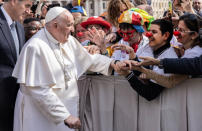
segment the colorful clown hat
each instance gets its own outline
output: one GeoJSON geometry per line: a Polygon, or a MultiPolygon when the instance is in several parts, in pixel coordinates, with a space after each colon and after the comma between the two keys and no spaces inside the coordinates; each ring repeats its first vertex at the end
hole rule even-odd
{"type": "Polygon", "coordinates": [[[129,10],[137,12],[141,14],[145,23],[146,21],[148,23],[148,27],[147,30],[149,30],[151,25],[151,22],[154,21],[154,17],[150,15],[144,10],[137,8],[133,8],[129,9],[129,10]]]}
{"type": "Polygon", "coordinates": [[[84,15],[85,16],[87,16],[87,14],[85,10],[82,6],[75,6],[69,10],[71,11],[69,12],[74,13],[78,12],[84,15]]]}
{"type": "Polygon", "coordinates": [[[124,11],[120,16],[118,20],[119,23],[125,23],[132,24],[135,29],[138,31],[136,32],[142,32],[140,33],[144,32],[143,26],[142,26],[144,23],[142,15],[136,12],[131,10],[126,10],[128,11],[124,11]]]}
{"type": "Polygon", "coordinates": [[[95,24],[101,25],[105,27],[105,28],[109,30],[111,27],[110,23],[106,21],[102,18],[97,16],[92,16],[94,17],[89,17],[87,20],[87,21],[82,22],[81,25],[83,28],[86,28],[88,25],[95,24]]]}

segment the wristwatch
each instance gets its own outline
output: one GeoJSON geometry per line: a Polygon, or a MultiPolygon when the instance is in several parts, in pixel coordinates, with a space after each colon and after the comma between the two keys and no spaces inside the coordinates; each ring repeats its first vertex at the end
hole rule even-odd
{"type": "Polygon", "coordinates": [[[161,70],[162,69],[164,68],[163,63],[163,59],[160,59],[160,62],[158,66],[161,70]]]}

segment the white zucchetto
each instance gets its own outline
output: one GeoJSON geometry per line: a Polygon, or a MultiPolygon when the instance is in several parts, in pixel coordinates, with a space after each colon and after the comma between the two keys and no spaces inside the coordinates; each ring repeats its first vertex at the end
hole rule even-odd
{"type": "Polygon", "coordinates": [[[47,13],[45,17],[45,23],[47,23],[51,21],[57,17],[58,16],[65,11],[67,11],[67,9],[60,7],[54,7],[50,9],[47,13]]]}

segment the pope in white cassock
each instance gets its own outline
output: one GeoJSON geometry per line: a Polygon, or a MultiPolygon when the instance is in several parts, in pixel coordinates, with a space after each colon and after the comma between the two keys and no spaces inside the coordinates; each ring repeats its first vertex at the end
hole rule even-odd
{"type": "Polygon", "coordinates": [[[20,90],[19,90],[16,102],[14,124],[14,131],[70,131],[78,129],[81,125],[78,115],[78,109],[79,97],[77,84],[77,80],[82,74],[88,70],[101,73],[108,76],[111,72],[111,69],[115,67],[114,61],[104,56],[98,54],[94,55],[90,55],[70,33],[72,31],[74,22],[73,17],[67,10],[61,7],[55,7],[50,9],[45,18],[46,22],[45,28],[42,29],[27,42],[22,51],[13,72],[13,76],[17,78],[17,82],[20,83],[20,90]]]}

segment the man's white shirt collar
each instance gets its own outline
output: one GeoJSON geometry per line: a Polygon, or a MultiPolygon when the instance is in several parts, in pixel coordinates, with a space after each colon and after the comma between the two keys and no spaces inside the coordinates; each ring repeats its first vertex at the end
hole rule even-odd
{"type": "Polygon", "coordinates": [[[13,22],[13,21],[9,15],[3,7],[2,5],[1,8],[1,9],[5,17],[9,27],[11,30],[11,25],[13,22]]]}

